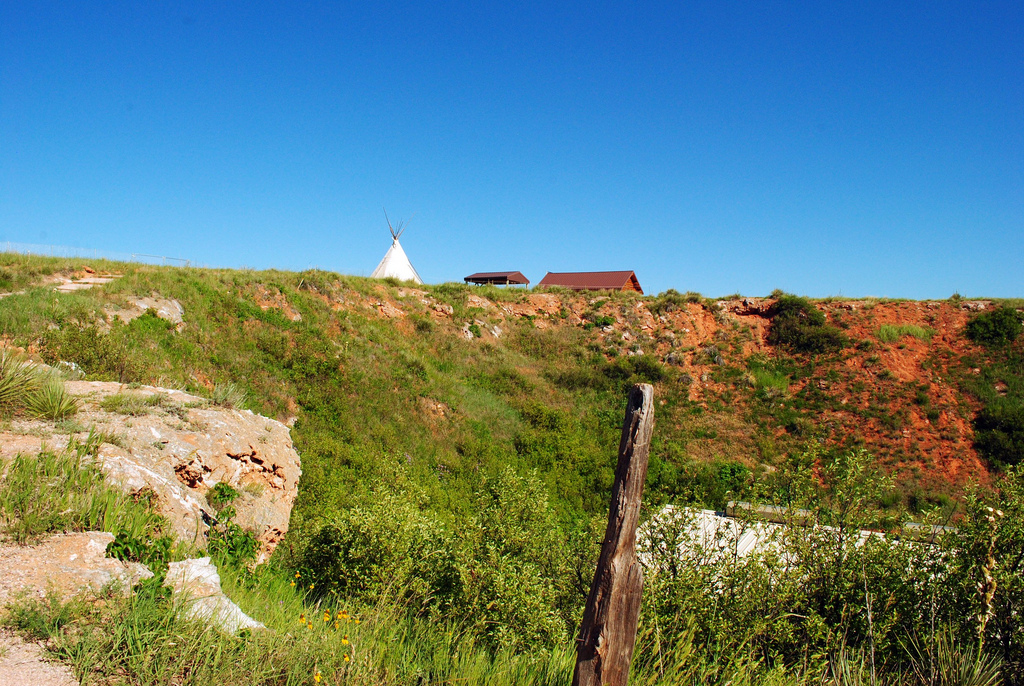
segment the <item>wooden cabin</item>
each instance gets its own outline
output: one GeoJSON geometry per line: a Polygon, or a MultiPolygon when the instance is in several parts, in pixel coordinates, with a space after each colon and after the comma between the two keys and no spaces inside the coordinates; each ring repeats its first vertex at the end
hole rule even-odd
{"type": "Polygon", "coordinates": [[[642,295],[643,291],[634,272],[630,271],[608,271],[604,272],[566,272],[560,273],[548,272],[538,285],[543,286],[558,286],[575,290],[606,290],[633,291],[642,295]]]}

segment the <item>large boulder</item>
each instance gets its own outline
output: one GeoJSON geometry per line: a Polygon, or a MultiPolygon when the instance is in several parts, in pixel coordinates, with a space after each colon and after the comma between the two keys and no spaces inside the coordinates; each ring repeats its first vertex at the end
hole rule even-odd
{"type": "MultiPolygon", "coordinates": [[[[261,544],[258,561],[266,561],[287,530],[301,472],[299,457],[292,445],[289,429],[282,423],[247,411],[214,406],[202,398],[175,390],[149,386],[129,387],[113,382],[68,381],[67,389],[81,400],[82,406],[75,419],[78,426],[100,432],[103,442],[97,455],[106,476],[129,492],[151,495],[159,512],[168,518],[178,539],[203,545],[209,526],[220,517],[205,497],[219,482],[231,486],[239,495],[232,503],[235,523],[254,532],[261,544]]],[[[68,435],[59,433],[51,422],[21,420],[13,422],[9,433],[0,433],[0,456],[9,457],[18,452],[38,451],[43,444],[56,449],[67,443],[68,435]]],[[[84,441],[88,432],[81,432],[77,437],[84,441]]]]}

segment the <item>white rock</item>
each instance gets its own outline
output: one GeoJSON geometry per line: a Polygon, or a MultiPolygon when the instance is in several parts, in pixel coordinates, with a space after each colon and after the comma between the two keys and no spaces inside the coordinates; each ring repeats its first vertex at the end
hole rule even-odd
{"type": "Polygon", "coordinates": [[[227,633],[233,634],[246,629],[261,629],[266,627],[247,615],[222,592],[219,573],[209,557],[170,563],[164,586],[171,588],[177,603],[181,603],[186,617],[207,622],[227,633]]]}

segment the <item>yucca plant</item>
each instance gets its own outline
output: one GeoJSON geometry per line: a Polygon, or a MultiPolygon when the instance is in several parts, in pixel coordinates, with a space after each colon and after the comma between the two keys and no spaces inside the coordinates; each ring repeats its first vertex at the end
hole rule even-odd
{"type": "Polygon", "coordinates": [[[913,640],[905,647],[910,656],[912,670],[919,683],[931,686],[996,686],[1002,682],[1001,675],[1002,662],[1000,658],[984,651],[973,641],[958,642],[950,629],[939,631],[931,642],[913,640]]]}
{"type": "Polygon", "coordinates": [[[74,415],[79,410],[79,401],[66,390],[63,382],[58,377],[50,377],[26,399],[25,407],[30,413],[38,417],[55,421],[62,420],[74,415]]]}
{"type": "Polygon", "coordinates": [[[24,405],[29,397],[39,386],[38,374],[34,367],[26,362],[22,355],[5,348],[0,350],[0,409],[10,409],[19,407],[24,405]]]}

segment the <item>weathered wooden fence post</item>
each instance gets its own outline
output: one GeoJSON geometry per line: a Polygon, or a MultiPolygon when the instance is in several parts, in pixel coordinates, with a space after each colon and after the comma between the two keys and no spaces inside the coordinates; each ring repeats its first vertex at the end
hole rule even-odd
{"type": "Polygon", "coordinates": [[[626,686],[636,638],[642,588],[642,572],[634,550],[642,493],[647,473],[650,442],[653,429],[653,387],[648,384],[637,384],[631,388],[624,420],[607,527],[596,572],[591,587],[577,643],[577,659],[572,686],[626,686]]]}

